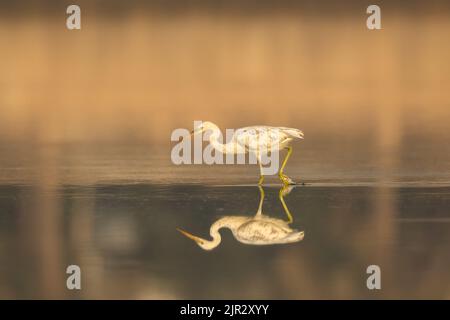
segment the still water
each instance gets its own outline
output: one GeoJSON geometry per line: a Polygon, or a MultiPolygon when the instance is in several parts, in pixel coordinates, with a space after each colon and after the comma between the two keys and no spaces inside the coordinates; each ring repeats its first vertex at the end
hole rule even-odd
{"type": "Polygon", "coordinates": [[[427,162],[419,159],[404,166],[397,166],[395,161],[384,161],[382,168],[370,155],[353,160],[342,155],[332,163],[325,158],[305,152],[291,162],[286,170],[293,178],[306,183],[284,191],[275,179],[270,179],[263,189],[264,198],[256,185],[258,170],[255,166],[173,166],[164,152],[158,156],[143,146],[109,147],[48,146],[34,151],[2,148],[0,190],[0,298],[123,298],[130,299],[187,298],[212,299],[405,298],[450,298],[450,185],[447,171],[431,166],[419,172],[413,166],[427,162]],[[284,238],[271,245],[264,237],[264,228],[247,228],[253,240],[242,241],[230,230],[254,218],[260,205],[263,218],[286,229],[284,238]],[[235,227],[220,229],[221,241],[211,250],[205,250],[176,229],[180,229],[210,241],[210,227],[224,219],[233,222],[235,227]],[[82,288],[79,292],[66,290],[66,267],[73,264],[80,266],[82,273],[82,288]],[[369,291],[366,286],[366,268],[373,264],[381,266],[382,290],[369,291]],[[297,231],[297,238],[288,238],[297,231]]]}

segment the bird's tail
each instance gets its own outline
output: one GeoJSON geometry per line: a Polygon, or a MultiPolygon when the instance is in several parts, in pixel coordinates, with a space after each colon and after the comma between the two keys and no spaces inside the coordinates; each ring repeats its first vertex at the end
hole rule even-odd
{"type": "Polygon", "coordinates": [[[304,136],[303,131],[300,130],[295,128],[289,128],[283,127],[282,130],[293,137],[301,139],[304,139],[304,136]]]}

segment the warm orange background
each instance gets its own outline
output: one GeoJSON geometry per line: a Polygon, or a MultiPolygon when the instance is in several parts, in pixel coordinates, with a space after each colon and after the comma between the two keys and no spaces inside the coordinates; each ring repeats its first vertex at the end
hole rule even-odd
{"type": "Polygon", "coordinates": [[[68,31],[65,26],[65,8],[71,3],[44,1],[27,1],[22,4],[1,5],[0,34],[0,141],[70,142],[77,141],[136,141],[168,143],[173,128],[191,126],[194,119],[215,121],[222,129],[255,124],[283,125],[301,128],[311,137],[327,139],[359,139],[394,146],[407,136],[431,140],[447,141],[450,116],[450,21],[446,1],[400,3],[392,4],[381,2],[383,30],[369,31],[365,24],[367,3],[358,1],[341,4],[327,1],[320,6],[307,2],[251,2],[242,7],[235,1],[207,5],[201,2],[192,4],[156,2],[104,2],[78,1],[82,11],[82,31],[68,31]]]}

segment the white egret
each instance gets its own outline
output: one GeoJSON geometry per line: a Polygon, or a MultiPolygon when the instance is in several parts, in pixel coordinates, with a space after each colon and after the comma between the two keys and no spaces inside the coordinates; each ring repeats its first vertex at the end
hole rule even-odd
{"type": "Polygon", "coordinates": [[[251,152],[255,155],[260,167],[260,178],[258,184],[261,185],[264,180],[263,169],[261,159],[263,152],[279,152],[280,150],[287,149],[287,154],[278,172],[280,180],[286,185],[295,183],[292,179],[285,175],[283,171],[292,152],[291,141],[295,139],[303,139],[304,136],[301,130],[293,128],[264,126],[251,126],[237,129],[232,138],[228,143],[224,144],[220,142],[221,132],[217,125],[211,122],[207,121],[202,123],[190,133],[194,135],[210,130],[211,134],[208,139],[213,148],[224,154],[241,154],[251,152]]]}
{"type": "Polygon", "coordinates": [[[217,247],[221,242],[221,236],[219,232],[220,228],[227,228],[231,230],[234,237],[241,243],[253,245],[267,245],[292,243],[300,241],[304,238],[304,232],[293,229],[288,225],[293,222],[293,218],[286,205],[283,197],[291,191],[293,187],[285,185],[279,192],[279,197],[289,221],[268,217],[262,213],[262,207],[264,199],[264,191],[260,185],[259,188],[261,197],[258,209],[256,215],[251,217],[245,216],[226,216],[221,218],[212,224],[210,228],[210,234],[213,240],[207,240],[191,234],[181,229],[176,229],[190,239],[194,240],[199,246],[205,250],[211,250],[217,247]]]}

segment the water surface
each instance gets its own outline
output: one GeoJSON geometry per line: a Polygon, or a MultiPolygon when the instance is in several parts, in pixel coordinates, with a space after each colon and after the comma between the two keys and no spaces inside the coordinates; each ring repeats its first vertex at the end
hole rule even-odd
{"type": "MultiPolygon", "coordinates": [[[[334,164],[310,162],[307,153],[293,161],[287,170],[296,180],[307,182],[304,186],[297,186],[284,198],[294,220],[291,227],[305,232],[304,240],[295,243],[264,246],[246,245],[237,241],[229,230],[222,230],[222,242],[215,250],[205,251],[175,229],[180,228],[207,239],[211,224],[222,216],[253,216],[257,211],[260,193],[255,183],[256,166],[206,166],[180,167],[171,165],[164,156],[156,157],[144,148],[131,146],[122,148],[67,153],[51,147],[37,156],[16,152],[14,160],[3,153],[2,180],[0,192],[0,298],[200,298],[290,299],[333,298],[450,298],[450,187],[443,174],[433,176],[432,170],[411,176],[407,166],[390,179],[374,164],[360,159],[352,163],[341,159],[334,164]],[[65,268],[71,264],[80,265],[82,272],[82,291],[67,291],[65,268]],[[380,265],[382,272],[382,291],[369,291],[366,286],[366,267],[373,264],[380,265]]],[[[270,178],[265,189],[264,213],[274,218],[287,219],[278,196],[280,187],[275,178],[270,178]]]]}

